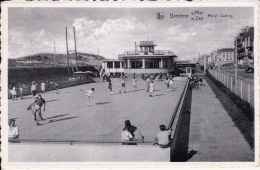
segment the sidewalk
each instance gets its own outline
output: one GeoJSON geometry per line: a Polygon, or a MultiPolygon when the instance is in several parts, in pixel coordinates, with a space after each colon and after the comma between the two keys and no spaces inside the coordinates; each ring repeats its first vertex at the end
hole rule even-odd
{"type": "Polygon", "coordinates": [[[192,162],[238,162],[254,162],[254,152],[251,150],[249,145],[241,133],[235,125],[222,105],[206,81],[204,81],[205,86],[200,86],[199,89],[193,89],[192,94],[191,117],[190,122],[189,145],[189,151],[193,150],[198,151],[192,158],[187,161],[192,162]]]}

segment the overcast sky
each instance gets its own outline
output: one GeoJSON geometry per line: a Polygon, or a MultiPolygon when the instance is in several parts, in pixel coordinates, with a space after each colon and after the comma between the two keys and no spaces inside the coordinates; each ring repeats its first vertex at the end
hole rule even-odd
{"type": "Polygon", "coordinates": [[[221,48],[234,48],[234,39],[240,30],[248,26],[253,26],[253,8],[210,8],[205,8],[9,8],[8,22],[9,48],[9,58],[15,58],[38,53],[54,53],[54,41],[56,45],[56,53],[66,54],[65,27],[68,27],[68,34],[69,50],[74,50],[73,27],[76,29],[77,51],[82,52],[97,54],[99,48],[99,54],[109,59],[117,59],[118,54],[128,51],[133,51],[135,42],[140,43],[140,41],[147,40],[147,23],[148,25],[148,40],[153,41],[157,45],[155,50],[169,50],[173,52],[178,56],[178,60],[183,60],[192,59],[198,57],[198,53],[203,54],[209,53],[221,48]],[[195,10],[200,10],[203,14],[203,21],[192,21],[190,13],[195,10]],[[176,14],[185,14],[189,15],[189,19],[170,18],[170,13],[176,14]],[[224,18],[222,17],[210,18],[207,14],[215,14],[219,16],[222,14],[232,15],[232,18],[228,17],[224,18]],[[164,20],[158,20],[155,14],[159,12],[164,12],[164,20]]]}

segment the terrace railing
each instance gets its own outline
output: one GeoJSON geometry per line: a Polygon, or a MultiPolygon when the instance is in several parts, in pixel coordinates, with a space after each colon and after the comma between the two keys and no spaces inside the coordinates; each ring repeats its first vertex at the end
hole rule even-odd
{"type": "Polygon", "coordinates": [[[243,100],[247,102],[253,107],[254,107],[254,84],[250,82],[237,78],[237,82],[236,83],[235,76],[226,74],[226,73],[210,69],[209,68],[209,73],[217,80],[224,84],[226,87],[243,100]]]}

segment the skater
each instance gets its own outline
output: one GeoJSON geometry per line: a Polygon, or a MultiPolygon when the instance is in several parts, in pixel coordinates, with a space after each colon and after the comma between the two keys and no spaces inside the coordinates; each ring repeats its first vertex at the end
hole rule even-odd
{"type": "Polygon", "coordinates": [[[152,80],[150,83],[150,90],[149,88],[150,93],[149,97],[153,97],[152,92],[153,94],[154,88],[154,84],[152,80]]]}
{"type": "MultiPolygon", "coordinates": [[[[19,139],[19,129],[18,128],[15,124],[15,119],[9,119],[8,123],[9,127],[8,135],[8,139],[19,139]]],[[[11,143],[13,143],[12,141],[11,143]]],[[[16,141],[15,143],[17,143],[16,141]]]]}
{"type": "Polygon", "coordinates": [[[132,81],[133,83],[134,91],[138,90],[137,89],[137,81],[135,77],[134,76],[132,81]]]}
{"type": "Polygon", "coordinates": [[[108,81],[109,83],[108,87],[109,91],[109,95],[115,94],[112,92],[112,81],[110,77],[108,81]]]}
{"type": "Polygon", "coordinates": [[[90,106],[91,105],[90,102],[91,98],[93,98],[93,94],[95,89],[93,88],[90,89],[92,90],[88,90],[85,94],[83,91],[84,90],[79,90],[81,91],[83,96],[85,96],[88,100],[88,104],[86,105],[90,106]]]}
{"type": "Polygon", "coordinates": [[[169,84],[169,90],[173,90],[173,79],[170,79],[169,84]]]}
{"type": "Polygon", "coordinates": [[[150,88],[150,83],[151,81],[148,75],[146,79],[147,87],[147,92],[149,92],[150,88]]]}
{"type": "Polygon", "coordinates": [[[44,81],[42,81],[41,86],[42,95],[43,94],[45,94],[45,85],[44,81]]]}
{"type": "Polygon", "coordinates": [[[24,86],[20,85],[20,89],[19,87],[21,99],[23,99],[23,87],[24,86]]]}
{"type": "Polygon", "coordinates": [[[126,78],[123,74],[121,78],[122,80],[122,87],[120,91],[119,90],[120,94],[123,89],[124,89],[124,93],[126,93],[126,83],[125,85],[126,78]]]}
{"type": "Polygon", "coordinates": [[[35,81],[32,82],[31,91],[34,98],[36,95],[36,89],[37,83],[36,85],[35,81]]]}
{"type": "Polygon", "coordinates": [[[13,100],[17,100],[17,94],[15,86],[14,85],[12,92],[12,98],[13,100]]]}
{"type": "Polygon", "coordinates": [[[59,90],[58,92],[59,86],[57,82],[55,82],[56,95],[57,94],[59,94],[59,90]]]}
{"type": "Polygon", "coordinates": [[[162,148],[166,148],[170,147],[170,137],[172,130],[173,129],[167,130],[165,125],[163,124],[159,126],[159,127],[161,131],[159,132],[158,133],[156,139],[155,137],[155,141],[157,141],[159,146],[162,148]]]}
{"type": "Polygon", "coordinates": [[[36,96],[35,94],[35,98],[34,100],[27,108],[27,110],[31,110],[34,116],[34,118],[36,122],[37,127],[38,126],[43,124],[40,124],[39,122],[40,118],[42,120],[44,120],[42,116],[41,109],[41,108],[44,104],[44,108],[43,111],[45,111],[46,103],[46,102],[41,96],[41,94],[37,94],[36,96]]]}
{"type": "Polygon", "coordinates": [[[170,89],[169,88],[169,85],[170,81],[168,77],[167,76],[165,82],[167,89],[167,93],[170,89]]]}

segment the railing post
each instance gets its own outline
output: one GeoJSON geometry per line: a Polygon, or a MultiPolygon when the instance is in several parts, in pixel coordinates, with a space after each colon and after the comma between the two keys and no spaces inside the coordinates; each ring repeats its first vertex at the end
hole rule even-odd
{"type": "Polygon", "coordinates": [[[250,90],[250,84],[249,83],[247,84],[248,88],[247,87],[248,94],[247,99],[249,100],[247,100],[250,105],[250,92],[251,88],[250,90]]]}
{"type": "Polygon", "coordinates": [[[232,91],[233,88],[232,89],[233,86],[233,78],[231,76],[231,84],[230,82],[231,86],[231,92],[233,92],[233,89],[232,91]]]}
{"type": "Polygon", "coordinates": [[[240,88],[241,92],[241,96],[240,94],[242,101],[243,99],[243,97],[242,92],[243,94],[242,85],[242,80],[240,80],[241,82],[241,90],[240,88]]]}
{"type": "Polygon", "coordinates": [[[225,83],[226,77],[225,79],[226,75],[224,73],[224,84],[226,87],[226,81],[225,83]]]}

